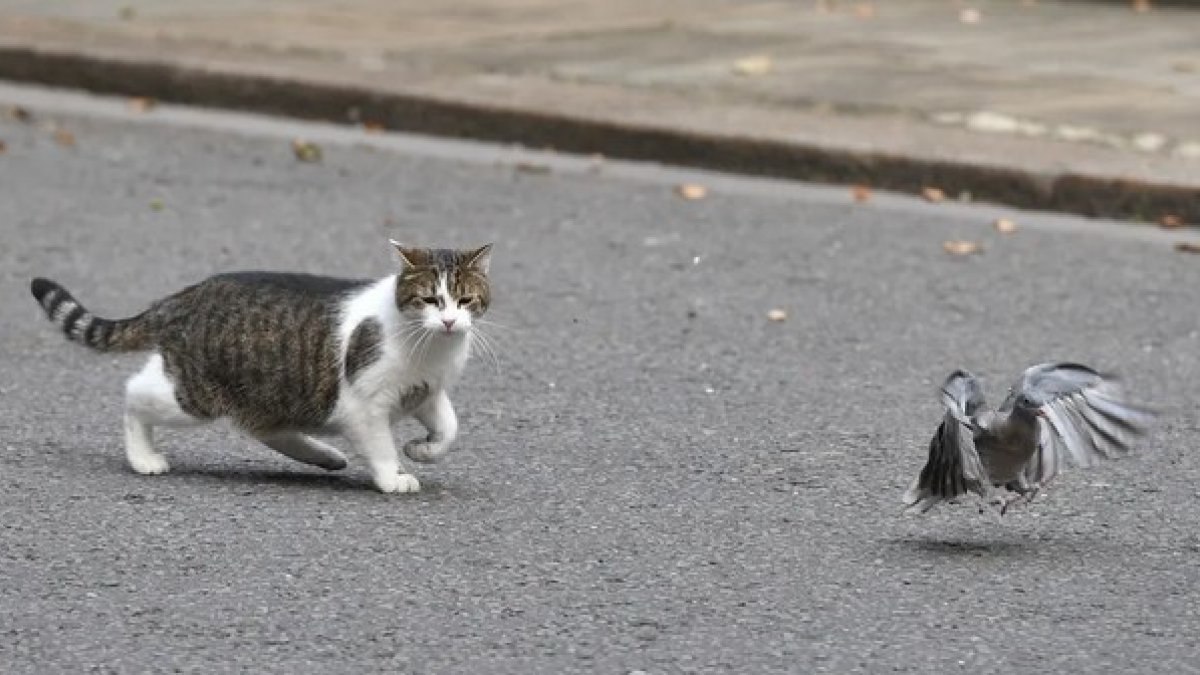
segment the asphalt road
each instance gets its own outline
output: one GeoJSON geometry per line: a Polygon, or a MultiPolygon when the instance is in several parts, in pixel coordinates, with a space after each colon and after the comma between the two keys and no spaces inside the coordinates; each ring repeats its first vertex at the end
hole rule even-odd
{"type": "Polygon", "coordinates": [[[171,671],[304,673],[1045,672],[1184,672],[1200,670],[1200,457],[1200,257],[1173,251],[1168,235],[1146,228],[879,195],[858,205],[844,191],[173,109],[129,114],[123,104],[0,87],[0,105],[19,99],[33,104],[34,122],[0,121],[0,407],[0,670],[6,673],[171,671]],[[501,344],[499,366],[476,360],[454,396],[462,421],[461,440],[446,462],[417,470],[425,490],[411,497],[376,494],[360,462],[337,475],[293,463],[221,426],[160,435],[174,471],[158,478],[134,475],[123,463],[120,429],[122,383],[141,358],[92,354],[59,338],[27,293],[29,276],[51,275],[101,315],[118,316],[215,271],[258,268],[359,276],[390,273],[389,236],[420,244],[464,245],[495,241],[493,334],[501,344]],[[1164,411],[1161,423],[1134,458],[1064,475],[1035,505],[999,520],[964,504],[917,518],[900,515],[900,494],[921,464],[940,411],[935,386],[959,365],[985,375],[995,398],[1024,366],[1048,359],[1074,359],[1123,374],[1131,390],[1164,411]],[[287,140],[301,133],[322,143],[322,163],[297,163],[287,140]],[[982,255],[956,259],[941,251],[944,239],[980,240],[982,255]],[[684,201],[670,187],[681,180],[709,186],[705,200],[684,201]],[[989,226],[1002,213],[1022,228],[1006,237],[989,226]],[[51,121],[74,135],[72,147],[55,142],[51,121]],[[789,313],[782,324],[765,319],[773,307],[789,313]]]}

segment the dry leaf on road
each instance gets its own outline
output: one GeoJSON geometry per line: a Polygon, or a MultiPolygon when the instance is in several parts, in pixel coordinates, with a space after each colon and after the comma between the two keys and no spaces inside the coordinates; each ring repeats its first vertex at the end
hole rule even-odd
{"type": "Polygon", "coordinates": [[[965,256],[975,254],[982,252],[982,246],[975,242],[963,240],[948,240],[943,242],[943,248],[946,253],[957,256],[965,256]]]}
{"type": "Polygon", "coordinates": [[[368,133],[381,133],[385,131],[385,127],[382,123],[374,121],[364,121],[362,124],[363,130],[368,133]]]}
{"type": "Polygon", "coordinates": [[[1172,214],[1167,214],[1160,217],[1159,225],[1164,229],[1181,229],[1185,224],[1180,216],[1172,214]]]}
{"type": "Polygon", "coordinates": [[[852,196],[855,202],[859,202],[860,203],[868,201],[871,197],[871,189],[865,185],[854,185],[851,189],[852,196]]]}
{"type": "Polygon", "coordinates": [[[551,173],[551,168],[548,164],[529,162],[517,162],[514,166],[514,168],[517,172],[535,174],[547,174],[551,173]]]}
{"type": "Polygon", "coordinates": [[[861,3],[855,6],[854,11],[855,16],[860,19],[873,19],[876,13],[875,5],[868,3],[861,3]]]}
{"type": "Polygon", "coordinates": [[[934,203],[938,203],[945,200],[945,194],[943,190],[935,187],[926,187],[921,190],[921,196],[927,201],[934,203]]]}
{"type": "Polygon", "coordinates": [[[1182,252],[1196,254],[1200,254],[1200,244],[1189,242],[1179,242],[1175,244],[1175,250],[1182,252]]]}
{"type": "Polygon", "coordinates": [[[0,154],[2,154],[7,150],[7,146],[5,142],[2,140],[0,140],[0,154]]]}
{"type": "Polygon", "coordinates": [[[787,318],[787,313],[781,309],[771,309],[767,314],[768,320],[772,322],[784,322],[787,318]]]}
{"type": "Polygon", "coordinates": [[[973,8],[965,8],[960,11],[959,18],[960,22],[967,24],[977,24],[983,19],[980,10],[973,8]]]}
{"type": "Polygon", "coordinates": [[[707,194],[707,189],[701,185],[693,184],[683,184],[676,187],[676,193],[685,200],[699,200],[705,198],[707,194]]]}
{"type": "Polygon", "coordinates": [[[1009,234],[1013,233],[1017,230],[1017,226],[1014,221],[1004,218],[996,219],[993,224],[994,228],[999,232],[1005,234],[1009,234]]]}
{"type": "Polygon", "coordinates": [[[142,113],[147,113],[156,107],[157,103],[155,99],[148,97],[131,97],[128,102],[128,106],[133,112],[142,113]]]}
{"type": "Polygon", "coordinates": [[[1137,12],[1148,12],[1151,8],[1151,4],[1150,0],[1132,0],[1131,5],[1133,10],[1137,12]]]}
{"type": "Polygon", "coordinates": [[[75,136],[71,132],[57,127],[54,132],[54,140],[60,145],[66,147],[71,147],[75,146],[76,142],[75,136]]]}
{"type": "Polygon", "coordinates": [[[739,59],[734,62],[734,73],[745,76],[760,76],[769,73],[773,68],[773,63],[770,57],[763,55],[757,55],[739,59]]]}
{"type": "Polygon", "coordinates": [[[296,159],[302,162],[319,162],[322,158],[322,152],[319,146],[311,142],[306,141],[299,139],[292,141],[292,149],[296,159]]]}
{"type": "Polygon", "coordinates": [[[32,121],[32,115],[29,110],[21,106],[10,106],[8,109],[8,116],[14,120],[20,122],[27,123],[32,121]]]}

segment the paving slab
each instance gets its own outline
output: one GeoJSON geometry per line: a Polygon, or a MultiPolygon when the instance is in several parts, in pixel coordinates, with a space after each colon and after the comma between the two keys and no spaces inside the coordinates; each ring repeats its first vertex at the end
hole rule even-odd
{"type": "Polygon", "coordinates": [[[1200,219],[1200,11],[1160,4],[1140,13],[1127,3],[1059,2],[741,2],[733,0],[671,0],[653,3],[613,0],[304,1],[134,2],[68,0],[54,3],[10,2],[0,8],[0,77],[185,102],[385,126],[390,128],[826,182],[861,183],[913,193],[934,184],[952,195],[1036,208],[1149,221],[1171,214],[1189,223],[1200,219]]]}

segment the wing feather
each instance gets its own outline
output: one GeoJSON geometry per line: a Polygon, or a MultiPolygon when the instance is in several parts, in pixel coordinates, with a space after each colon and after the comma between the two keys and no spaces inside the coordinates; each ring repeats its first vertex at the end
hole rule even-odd
{"type": "Polygon", "coordinates": [[[1079,364],[1041,364],[1026,371],[1012,399],[1015,405],[1040,416],[1039,445],[1037,451],[1024,470],[1025,479],[1042,484],[1058,474],[1068,463],[1086,468],[1103,459],[1112,459],[1128,454],[1133,443],[1146,433],[1155,416],[1150,409],[1128,402],[1116,380],[1079,364]]]}
{"type": "Polygon", "coordinates": [[[930,442],[928,459],[920,474],[903,496],[907,510],[925,512],[940,502],[970,492],[985,496],[991,486],[974,444],[973,417],[985,404],[981,389],[977,380],[966,371],[954,371],[946,381],[941,391],[946,414],[930,442]]]}

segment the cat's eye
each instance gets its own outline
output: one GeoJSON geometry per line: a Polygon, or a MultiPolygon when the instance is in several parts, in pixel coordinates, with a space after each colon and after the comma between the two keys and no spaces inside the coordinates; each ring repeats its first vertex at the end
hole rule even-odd
{"type": "Polygon", "coordinates": [[[460,308],[471,304],[475,302],[477,296],[464,296],[459,299],[458,304],[460,308]]]}
{"type": "Polygon", "coordinates": [[[425,303],[431,305],[439,305],[439,298],[436,296],[427,296],[420,299],[425,303]]]}

